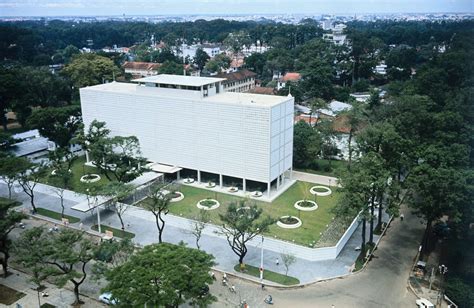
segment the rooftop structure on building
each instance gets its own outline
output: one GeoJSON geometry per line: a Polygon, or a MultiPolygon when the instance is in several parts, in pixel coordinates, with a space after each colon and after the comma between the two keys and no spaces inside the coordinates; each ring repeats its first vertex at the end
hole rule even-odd
{"type": "Polygon", "coordinates": [[[114,82],[80,89],[82,115],[86,130],[93,120],[105,121],[112,135],[135,136],[139,139],[143,155],[151,162],[172,167],[165,170],[175,170],[174,176],[178,179],[180,170],[186,169],[196,182],[201,182],[203,174],[214,176],[217,184],[221,186],[237,178],[241,180],[234,185],[247,192],[249,183],[259,182],[268,201],[275,197],[291,182],[293,131],[294,98],[290,96],[258,95],[260,94],[225,92],[223,86],[224,78],[201,77],[168,75],[158,75],[133,80],[133,84],[114,82]]]}

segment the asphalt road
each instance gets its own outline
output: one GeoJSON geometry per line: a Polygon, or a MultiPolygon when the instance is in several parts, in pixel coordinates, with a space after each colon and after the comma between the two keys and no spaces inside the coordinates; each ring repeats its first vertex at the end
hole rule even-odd
{"type": "Polygon", "coordinates": [[[220,283],[215,283],[211,289],[220,300],[213,306],[218,307],[235,307],[244,298],[250,307],[265,307],[263,300],[267,294],[271,294],[274,301],[273,307],[329,307],[333,305],[337,308],[344,307],[415,307],[415,296],[407,288],[407,280],[423,234],[424,226],[417,217],[404,210],[405,218],[403,222],[398,219],[393,221],[387,233],[382,240],[371,261],[366,269],[349,277],[318,283],[300,289],[279,289],[267,288],[263,291],[256,285],[233,278],[230,282],[236,286],[237,294],[233,294],[222,287],[220,283]]]}

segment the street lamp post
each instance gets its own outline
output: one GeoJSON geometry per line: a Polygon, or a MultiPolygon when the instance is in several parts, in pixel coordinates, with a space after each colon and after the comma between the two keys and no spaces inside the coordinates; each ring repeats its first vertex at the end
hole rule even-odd
{"type": "Polygon", "coordinates": [[[262,234],[261,241],[261,252],[260,269],[260,281],[263,286],[263,248],[264,238],[262,234]]]}

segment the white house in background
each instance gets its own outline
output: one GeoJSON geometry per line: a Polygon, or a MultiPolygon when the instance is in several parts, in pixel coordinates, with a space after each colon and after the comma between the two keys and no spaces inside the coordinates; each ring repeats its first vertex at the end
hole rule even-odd
{"type": "Polygon", "coordinates": [[[79,89],[84,123],[86,130],[93,120],[105,121],[112,135],[137,136],[140,142],[142,153],[149,160],[177,173],[183,168],[195,171],[197,181],[201,183],[201,172],[212,173],[219,177],[218,185],[222,186],[224,177],[239,178],[244,193],[249,180],[267,184],[266,200],[276,197],[291,180],[293,149],[293,128],[294,98],[278,96],[241,93],[223,92],[222,78],[213,78],[171,75],[159,75],[133,80],[135,84],[114,82],[79,89]]]}
{"type": "Polygon", "coordinates": [[[381,61],[378,65],[377,64],[373,70],[374,73],[381,75],[386,75],[387,73],[387,66],[384,61],[381,61]]]}
{"type": "Polygon", "coordinates": [[[342,102],[335,100],[333,100],[328,104],[328,108],[320,109],[317,111],[321,114],[325,115],[329,117],[336,117],[339,113],[343,111],[352,109],[352,105],[342,102]]]}
{"type": "Polygon", "coordinates": [[[361,92],[363,93],[357,92],[355,93],[351,93],[350,96],[356,99],[356,101],[364,103],[368,101],[370,97],[370,93],[366,92],[361,92]]]}
{"type": "Polygon", "coordinates": [[[286,85],[286,83],[291,82],[295,83],[300,81],[302,78],[301,74],[296,72],[288,72],[283,76],[279,78],[277,85],[277,90],[279,90],[285,87],[286,85]]]}
{"type": "Polygon", "coordinates": [[[188,57],[192,59],[194,58],[198,49],[201,48],[205,52],[212,58],[221,53],[222,52],[221,47],[221,45],[215,44],[210,44],[206,43],[204,44],[188,45],[184,45],[179,48],[175,53],[177,55],[181,57],[184,56],[185,58],[188,57]]]}

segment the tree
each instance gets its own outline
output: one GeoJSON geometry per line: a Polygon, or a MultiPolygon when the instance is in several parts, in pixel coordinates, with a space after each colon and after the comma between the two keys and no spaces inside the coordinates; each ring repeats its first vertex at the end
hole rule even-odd
{"type": "Polygon", "coordinates": [[[239,258],[239,263],[242,268],[246,267],[243,262],[248,250],[246,244],[258,235],[268,230],[269,226],[275,222],[272,218],[268,216],[261,219],[262,210],[255,205],[249,206],[246,205],[245,201],[241,201],[238,205],[236,202],[231,202],[224,214],[218,214],[223,224],[222,225],[220,231],[215,231],[225,236],[232,250],[239,258]]]}
{"type": "Polygon", "coordinates": [[[170,203],[171,197],[167,192],[163,191],[163,186],[159,186],[151,189],[150,193],[148,194],[148,198],[143,205],[144,209],[148,210],[154,215],[156,224],[158,231],[158,237],[159,243],[162,243],[162,235],[165,227],[165,223],[164,216],[168,214],[169,210],[170,203]]]}
{"type": "Polygon", "coordinates": [[[134,188],[130,185],[119,182],[113,182],[106,184],[102,189],[101,194],[111,198],[110,202],[116,212],[121,224],[121,229],[125,231],[125,227],[124,223],[123,218],[124,213],[128,210],[129,206],[126,204],[121,202],[122,200],[131,194],[134,188]]]}
{"type": "Polygon", "coordinates": [[[12,189],[14,184],[18,179],[19,175],[27,170],[31,167],[31,163],[25,158],[6,155],[8,156],[0,157],[0,178],[6,183],[8,188],[9,198],[10,200],[12,197],[12,189]]]}
{"type": "Polygon", "coordinates": [[[293,160],[295,167],[300,168],[306,168],[311,167],[316,157],[321,150],[322,142],[321,137],[310,125],[303,121],[300,121],[294,125],[293,156],[293,160]]]}
{"type": "Polygon", "coordinates": [[[18,174],[17,180],[20,185],[25,193],[30,197],[30,203],[32,207],[32,211],[36,214],[37,210],[34,202],[35,192],[34,190],[38,182],[40,177],[44,171],[44,167],[33,164],[31,164],[28,169],[23,169],[19,175],[18,174]]]}
{"type": "Polygon", "coordinates": [[[296,262],[296,258],[295,255],[288,253],[283,253],[282,255],[281,253],[281,257],[284,267],[285,265],[285,276],[288,276],[288,272],[290,267],[296,262]]]}
{"type": "Polygon", "coordinates": [[[198,66],[199,70],[202,70],[204,67],[206,63],[210,58],[208,54],[201,48],[198,48],[196,51],[194,58],[194,63],[198,66]]]}
{"type": "Polygon", "coordinates": [[[183,75],[183,73],[184,69],[183,64],[179,64],[175,62],[171,61],[165,61],[159,68],[158,70],[160,74],[166,74],[179,75],[183,75]]]}
{"type": "Polygon", "coordinates": [[[95,85],[114,80],[114,77],[117,77],[121,75],[121,71],[114,63],[111,59],[91,53],[76,55],[73,59],[62,71],[72,82],[76,90],[83,87],[95,85]]]}
{"type": "Polygon", "coordinates": [[[81,145],[94,159],[92,163],[110,180],[112,180],[110,173],[120,182],[128,182],[134,179],[143,173],[145,169],[146,159],[142,157],[139,145],[139,140],[135,136],[125,137],[119,136],[109,137],[110,130],[107,129],[105,122],[94,121],[89,126],[87,131],[81,130],[77,139],[81,145]]]}
{"type": "Polygon", "coordinates": [[[108,283],[104,290],[112,293],[112,297],[123,306],[176,307],[190,301],[192,305],[206,306],[216,299],[208,291],[208,285],[213,282],[209,272],[214,264],[213,257],[200,250],[188,248],[183,244],[177,245],[162,243],[146,246],[131,257],[129,261],[113,269],[106,275],[108,283]]]}
{"type": "Polygon", "coordinates": [[[18,80],[19,75],[17,70],[13,69],[7,69],[2,66],[0,69],[0,117],[1,121],[4,131],[8,131],[6,114],[11,107],[15,99],[20,95],[22,90],[18,80]]]}
{"type": "Polygon", "coordinates": [[[66,148],[70,145],[73,138],[76,135],[81,123],[80,106],[76,105],[63,107],[53,107],[43,108],[33,111],[32,115],[28,118],[27,123],[28,127],[37,128],[42,136],[43,136],[54,142],[59,148],[66,148]]]}
{"type": "Polygon", "coordinates": [[[315,128],[318,132],[320,136],[322,141],[321,152],[322,157],[328,160],[329,169],[331,169],[331,162],[333,158],[338,152],[334,139],[337,137],[335,130],[334,130],[332,121],[326,119],[318,120],[317,126],[315,128]]]}
{"type": "Polygon", "coordinates": [[[347,118],[346,124],[347,124],[349,128],[348,143],[348,168],[350,169],[352,161],[353,153],[353,148],[352,143],[354,136],[360,129],[364,122],[365,118],[364,111],[364,107],[360,102],[354,101],[351,108],[340,113],[338,116],[343,116],[347,118]]]}
{"type": "Polygon", "coordinates": [[[52,273],[48,268],[45,262],[46,251],[47,247],[43,244],[48,241],[48,235],[43,227],[35,227],[24,231],[14,245],[14,252],[16,257],[16,261],[20,263],[30,271],[32,276],[31,280],[37,287],[38,304],[41,306],[40,291],[43,283],[52,273]]]}
{"type": "Polygon", "coordinates": [[[209,221],[209,216],[210,218],[209,212],[201,208],[196,218],[192,221],[191,225],[191,229],[190,233],[195,237],[195,241],[197,249],[199,250],[200,248],[199,242],[201,238],[202,234],[207,222],[209,221]]]}
{"type": "Polygon", "coordinates": [[[10,255],[10,251],[12,243],[9,237],[10,232],[14,229],[21,220],[28,218],[24,213],[18,212],[13,209],[16,205],[16,202],[6,202],[0,199],[0,251],[3,255],[1,261],[3,272],[4,278],[6,278],[8,274],[8,262],[10,255]]]}
{"type": "Polygon", "coordinates": [[[86,265],[94,258],[94,254],[97,247],[91,240],[85,237],[83,232],[79,232],[65,227],[61,231],[50,234],[43,242],[45,247],[44,251],[45,263],[58,286],[62,287],[69,281],[74,285],[75,303],[76,305],[81,303],[79,289],[87,277],[86,265]]]}
{"type": "MultiPolygon", "coordinates": [[[[316,98],[311,100],[310,101],[308,104],[309,109],[310,107],[310,117],[309,121],[310,126],[313,126],[312,121],[312,117],[313,113],[321,109],[326,108],[327,108],[327,102],[320,98],[316,98]]],[[[319,121],[320,120],[319,118],[315,121],[319,121]]]]}

